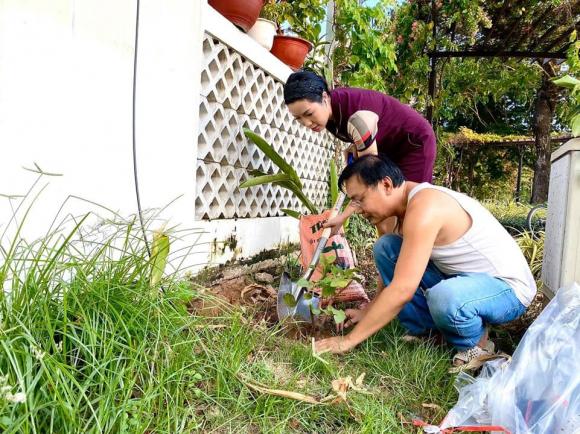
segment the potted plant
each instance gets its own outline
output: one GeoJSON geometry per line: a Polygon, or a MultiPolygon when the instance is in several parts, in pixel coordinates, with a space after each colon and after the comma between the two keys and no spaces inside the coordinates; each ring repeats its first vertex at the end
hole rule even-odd
{"type": "Polygon", "coordinates": [[[291,2],[287,0],[266,0],[260,16],[276,23],[278,27],[278,33],[274,38],[273,45],[271,51],[275,56],[295,70],[301,68],[308,54],[312,50],[313,44],[309,42],[315,33],[320,33],[320,22],[324,19],[325,13],[324,1],[320,0],[300,0],[291,2]]]}
{"type": "Polygon", "coordinates": [[[208,4],[229,20],[235,25],[240,28],[245,32],[249,31],[256,21],[264,4],[264,0],[208,0],[208,4]]]}
{"type": "Polygon", "coordinates": [[[277,31],[277,26],[275,22],[265,18],[259,17],[256,22],[252,27],[247,33],[251,37],[255,40],[261,45],[269,51],[272,49],[273,41],[277,31]]]}

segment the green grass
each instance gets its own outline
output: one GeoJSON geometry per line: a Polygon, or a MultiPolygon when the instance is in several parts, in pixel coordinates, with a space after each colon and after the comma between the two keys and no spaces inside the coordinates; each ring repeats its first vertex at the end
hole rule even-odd
{"type": "Polygon", "coordinates": [[[398,340],[403,331],[394,323],[345,357],[327,356],[328,366],[312,356],[310,346],[284,337],[284,329],[254,322],[250,310],[230,307],[214,318],[193,315],[189,306],[192,299],[211,299],[206,293],[173,275],[161,282],[163,289],[149,287],[152,267],[140,238],[140,230],[130,222],[114,222],[99,228],[100,239],[92,230],[83,230],[82,221],[66,234],[60,228],[31,246],[17,237],[0,249],[0,281],[8,291],[0,298],[1,326],[0,339],[0,430],[7,433],[72,433],[309,432],[412,432],[414,428],[402,423],[399,414],[410,420],[410,414],[423,414],[431,421],[439,421],[457,399],[448,370],[450,353],[427,345],[410,346],[398,340]],[[365,385],[370,393],[349,392],[349,404],[313,405],[251,391],[240,378],[274,388],[281,388],[321,397],[331,392],[331,380],[348,375],[355,377],[366,372],[365,385]],[[440,410],[426,410],[421,403],[440,404],[440,410]],[[19,392],[25,395],[23,402],[12,402],[19,392]]]}
{"type": "Polygon", "coordinates": [[[512,235],[516,235],[527,230],[527,224],[526,219],[528,214],[532,207],[532,205],[510,201],[493,201],[490,200],[481,202],[512,235]]]}

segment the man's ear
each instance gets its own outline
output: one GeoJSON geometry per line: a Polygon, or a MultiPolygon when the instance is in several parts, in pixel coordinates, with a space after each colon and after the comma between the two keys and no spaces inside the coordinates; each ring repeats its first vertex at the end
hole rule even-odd
{"type": "Polygon", "coordinates": [[[393,185],[392,180],[391,178],[387,176],[388,177],[383,178],[382,183],[385,189],[385,192],[389,195],[391,194],[394,188],[393,185]]]}

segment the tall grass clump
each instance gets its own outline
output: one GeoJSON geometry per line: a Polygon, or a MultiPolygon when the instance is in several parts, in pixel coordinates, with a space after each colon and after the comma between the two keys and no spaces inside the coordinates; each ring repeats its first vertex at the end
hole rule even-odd
{"type": "Polygon", "coordinates": [[[191,432],[198,427],[192,404],[201,393],[197,385],[201,378],[192,349],[199,341],[194,325],[195,318],[188,313],[185,301],[191,299],[193,292],[190,286],[170,278],[159,279],[159,258],[165,255],[153,246],[153,255],[150,259],[135,221],[111,221],[85,231],[86,216],[78,220],[69,220],[39,240],[29,244],[19,236],[26,219],[20,223],[13,239],[0,245],[0,284],[4,289],[0,297],[1,328],[0,333],[0,430],[7,433],[174,432],[191,432]]]}
{"type": "Polygon", "coordinates": [[[519,203],[512,201],[507,201],[487,200],[481,202],[508,231],[512,236],[520,234],[527,229],[527,223],[526,218],[532,206],[528,204],[519,203]]]}

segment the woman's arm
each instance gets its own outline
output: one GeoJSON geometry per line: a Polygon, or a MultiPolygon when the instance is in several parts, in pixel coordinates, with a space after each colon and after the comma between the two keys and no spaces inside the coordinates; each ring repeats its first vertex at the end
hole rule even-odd
{"type": "Polygon", "coordinates": [[[355,151],[356,153],[355,158],[365,155],[370,154],[376,155],[378,151],[376,141],[376,137],[378,129],[378,124],[379,118],[377,114],[371,111],[365,110],[359,110],[350,116],[347,125],[347,132],[353,140],[355,151]]]}

